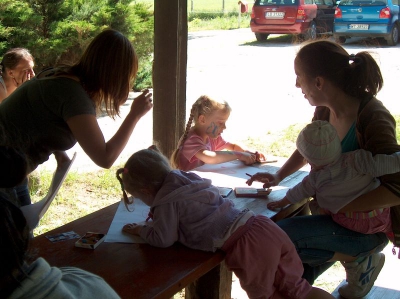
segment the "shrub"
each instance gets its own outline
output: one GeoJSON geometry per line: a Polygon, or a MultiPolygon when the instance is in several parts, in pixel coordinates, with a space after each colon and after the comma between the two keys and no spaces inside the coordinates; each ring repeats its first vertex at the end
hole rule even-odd
{"type": "Polygon", "coordinates": [[[0,57],[7,50],[14,47],[24,47],[29,49],[35,59],[35,71],[37,72],[46,67],[62,63],[74,63],[81,55],[87,44],[104,28],[112,28],[121,32],[131,40],[140,58],[140,65],[146,66],[153,52],[154,28],[154,16],[148,4],[138,3],[126,0],[3,0],[0,3],[0,57]]]}

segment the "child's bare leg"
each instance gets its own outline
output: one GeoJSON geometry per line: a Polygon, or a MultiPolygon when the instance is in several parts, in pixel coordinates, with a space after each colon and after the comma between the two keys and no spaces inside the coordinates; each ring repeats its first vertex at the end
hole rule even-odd
{"type": "Polygon", "coordinates": [[[334,297],[329,293],[319,288],[315,287],[314,286],[306,298],[307,299],[333,299],[334,297]]]}

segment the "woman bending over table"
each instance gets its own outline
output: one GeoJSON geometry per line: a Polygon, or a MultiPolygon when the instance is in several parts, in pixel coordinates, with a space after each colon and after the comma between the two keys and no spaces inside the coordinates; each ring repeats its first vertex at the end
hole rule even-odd
{"type": "Polygon", "coordinates": [[[65,151],[73,147],[77,142],[94,163],[103,168],[111,167],[126,145],[137,123],[152,107],[152,96],[147,89],[133,101],[130,111],[115,134],[110,140],[106,141],[95,116],[99,110],[104,110],[113,118],[119,115],[120,106],[126,102],[138,70],[138,59],[132,44],[124,35],[117,31],[109,29],[103,31],[94,38],[76,64],[47,70],[21,85],[0,104],[0,125],[4,130],[4,138],[0,144],[16,148],[25,154],[29,162],[28,173],[47,160],[52,153],[65,151]]]}

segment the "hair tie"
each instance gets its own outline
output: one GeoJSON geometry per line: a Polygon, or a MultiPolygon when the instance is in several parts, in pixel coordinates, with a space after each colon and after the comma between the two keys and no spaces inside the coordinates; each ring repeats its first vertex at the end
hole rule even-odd
{"type": "Polygon", "coordinates": [[[123,172],[124,174],[128,174],[129,172],[130,171],[126,168],[123,168],[123,172]]]}

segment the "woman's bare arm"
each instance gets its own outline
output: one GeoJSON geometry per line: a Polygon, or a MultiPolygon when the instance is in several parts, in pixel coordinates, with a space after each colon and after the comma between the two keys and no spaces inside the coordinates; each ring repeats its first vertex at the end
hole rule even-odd
{"type": "Polygon", "coordinates": [[[143,93],[133,101],[130,111],[115,134],[110,140],[106,142],[104,136],[94,115],[78,115],[67,120],[67,123],[77,141],[88,156],[99,166],[105,168],[110,168],[118,157],[126,145],[138,121],[152,108],[151,95],[150,93],[143,93]]]}
{"type": "Polygon", "coordinates": [[[279,185],[280,182],[286,177],[295,172],[305,165],[306,162],[299,152],[296,149],[295,151],[282,167],[274,174],[266,172],[259,172],[253,175],[245,182],[251,186],[254,181],[257,181],[263,183],[263,187],[266,188],[279,185]]]}
{"type": "Polygon", "coordinates": [[[307,163],[301,154],[300,154],[296,149],[291,156],[285,163],[277,172],[276,174],[280,179],[281,180],[297,171],[305,165],[307,164],[307,163]]]}

